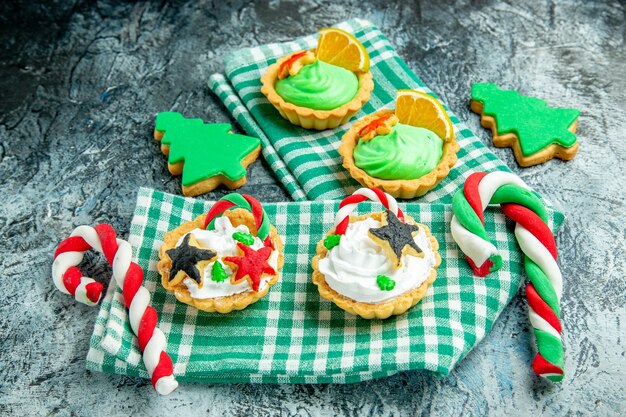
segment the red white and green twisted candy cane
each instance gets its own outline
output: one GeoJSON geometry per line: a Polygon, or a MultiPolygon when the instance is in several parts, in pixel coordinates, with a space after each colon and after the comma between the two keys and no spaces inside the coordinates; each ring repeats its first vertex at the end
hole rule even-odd
{"type": "Polygon", "coordinates": [[[245,194],[232,193],[225,196],[214,205],[207,213],[204,226],[206,230],[213,230],[215,227],[215,219],[228,210],[237,208],[241,208],[250,212],[254,218],[257,231],[257,235],[263,242],[265,246],[270,247],[272,246],[270,234],[271,224],[267,214],[263,208],[260,202],[253,197],[245,194]]]}
{"type": "Polygon", "coordinates": [[[564,354],[561,335],[562,329],[560,319],[560,301],[562,293],[562,276],[557,263],[557,250],[554,236],[547,223],[546,210],[540,198],[533,192],[515,175],[503,172],[475,173],[467,178],[463,190],[459,190],[453,198],[453,215],[451,223],[452,236],[467,258],[470,265],[476,275],[483,276],[500,268],[502,264],[502,259],[494,245],[489,241],[484,225],[483,211],[490,204],[500,204],[504,214],[516,222],[515,233],[516,239],[524,255],[525,270],[530,280],[526,288],[530,321],[534,331],[537,353],[532,365],[535,373],[556,382],[563,379],[564,354]]]}
{"type": "Polygon", "coordinates": [[[99,224],[94,227],[88,226],[79,226],[72,232],[71,236],[61,242],[55,251],[52,272],[54,284],[61,292],[72,295],[79,301],[89,305],[96,305],[101,296],[103,286],[90,278],[84,277],[77,266],[81,263],[85,252],[92,249],[102,253],[112,268],[113,278],[122,291],[132,330],[137,337],[139,346],[143,354],[143,362],[150,376],[154,388],[160,395],[167,395],[176,389],[178,384],[173,375],[173,364],[169,355],[165,352],[166,340],[164,333],[156,326],[158,319],[156,310],[150,306],[150,293],[143,285],[144,274],[142,268],[132,260],[132,248],[127,241],[117,238],[114,228],[107,224],[99,224]]]}

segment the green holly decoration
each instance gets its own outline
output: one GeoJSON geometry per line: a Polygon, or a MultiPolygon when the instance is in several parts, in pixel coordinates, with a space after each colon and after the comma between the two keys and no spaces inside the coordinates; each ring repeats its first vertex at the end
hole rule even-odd
{"type": "Polygon", "coordinates": [[[254,236],[251,235],[253,234],[242,232],[236,232],[232,235],[233,239],[234,239],[246,245],[247,246],[251,246],[254,242],[254,236]]]}
{"type": "Polygon", "coordinates": [[[530,156],[553,144],[568,148],[576,144],[576,135],[569,130],[580,115],[579,110],[567,108],[549,108],[545,101],[537,98],[524,96],[515,91],[501,89],[493,83],[479,83],[472,86],[471,99],[482,104],[483,108],[482,114],[493,117],[496,122],[498,135],[513,133],[517,135],[522,152],[524,156],[530,156]]]}
{"type": "Polygon", "coordinates": [[[341,235],[336,234],[332,234],[328,236],[327,236],[324,241],[323,243],[327,250],[331,250],[332,248],[336,246],[340,243],[341,235]]]}
{"type": "Polygon", "coordinates": [[[382,291],[390,291],[394,289],[395,285],[396,284],[394,280],[384,275],[378,275],[377,278],[377,283],[379,287],[382,291]]]}
{"type": "Polygon", "coordinates": [[[222,175],[233,182],[246,176],[246,170],[241,161],[260,146],[259,139],[243,135],[230,133],[232,127],[229,123],[213,124],[206,124],[200,119],[186,119],[178,112],[162,112],[157,115],[155,130],[164,134],[161,140],[162,145],[169,148],[168,164],[172,165],[183,163],[182,182],[183,186],[190,186],[211,177],[222,175]]]}
{"type": "Polygon", "coordinates": [[[211,278],[213,281],[221,283],[222,282],[228,278],[228,276],[225,271],[222,265],[219,261],[216,260],[213,265],[211,271],[211,278]]]}

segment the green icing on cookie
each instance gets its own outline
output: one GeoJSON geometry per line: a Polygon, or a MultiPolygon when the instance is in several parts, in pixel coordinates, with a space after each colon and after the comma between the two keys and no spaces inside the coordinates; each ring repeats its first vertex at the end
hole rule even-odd
{"type": "Polygon", "coordinates": [[[359,86],[358,78],[353,72],[340,67],[317,60],[314,64],[306,65],[294,76],[290,76],[276,82],[275,87],[277,94],[287,102],[302,107],[318,110],[331,110],[339,107],[351,101],[357,93],[359,86]]]}
{"type": "Polygon", "coordinates": [[[435,133],[427,129],[397,123],[389,134],[377,136],[367,142],[360,139],[353,153],[356,166],[362,169],[371,177],[387,180],[408,180],[417,179],[434,170],[441,159],[443,151],[443,140],[435,133]]]}
{"type": "Polygon", "coordinates": [[[396,284],[394,280],[384,275],[378,275],[377,277],[377,281],[376,281],[379,287],[382,291],[390,291],[394,289],[395,285],[396,284]]]}
{"type": "Polygon", "coordinates": [[[496,122],[498,135],[513,133],[517,135],[522,152],[524,156],[530,156],[555,143],[566,148],[573,146],[576,142],[576,135],[568,130],[572,124],[576,121],[580,114],[579,110],[566,108],[552,108],[547,106],[545,101],[537,98],[524,96],[515,91],[501,89],[493,83],[480,83],[472,85],[471,100],[479,102],[483,105],[483,114],[494,118],[496,122]]]}
{"type": "Polygon", "coordinates": [[[336,246],[340,243],[341,235],[333,234],[332,234],[325,238],[325,239],[323,243],[327,250],[329,250],[336,246]]]}
{"type": "Polygon", "coordinates": [[[251,233],[239,232],[235,232],[232,236],[234,240],[238,241],[246,245],[247,246],[251,246],[254,242],[254,238],[251,233]]]}
{"type": "Polygon", "coordinates": [[[216,260],[213,265],[211,271],[211,279],[216,282],[222,282],[228,278],[228,276],[225,271],[222,265],[219,261],[216,260]]]}
{"type": "Polygon", "coordinates": [[[165,133],[161,141],[163,145],[169,146],[169,153],[168,162],[172,165],[183,162],[182,185],[189,186],[217,175],[222,175],[232,181],[238,180],[246,175],[246,171],[241,162],[260,145],[259,139],[243,135],[230,133],[232,126],[226,123],[218,124],[206,124],[200,119],[186,119],[180,113],[172,112],[165,112],[157,114],[155,130],[165,133]]]}

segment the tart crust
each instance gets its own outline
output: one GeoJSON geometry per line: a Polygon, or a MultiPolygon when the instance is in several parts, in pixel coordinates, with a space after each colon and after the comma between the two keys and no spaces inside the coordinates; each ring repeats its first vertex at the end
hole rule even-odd
{"type": "MultiPolygon", "coordinates": [[[[158,270],[161,275],[161,283],[166,290],[174,292],[177,299],[182,302],[207,312],[216,312],[225,314],[235,310],[241,310],[265,296],[271,286],[276,283],[284,263],[283,249],[284,245],[273,224],[270,230],[270,237],[275,249],[279,251],[276,274],[272,275],[266,286],[258,292],[249,291],[222,297],[203,299],[196,299],[191,296],[189,291],[183,283],[172,285],[169,281],[169,274],[172,262],[166,251],[175,247],[179,239],[187,233],[197,228],[203,229],[206,214],[202,214],[192,221],[184,223],[180,226],[164,234],[164,241],[159,251],[160,260],[157,266],[158,270]]],[[[242,224],[247,226],[252,234],[256,235],[257,231],[252,214],[245,210],[240,208],[226,211],[223,215],[229,218],[234,227],[242,224]]]]}
{"type": "Polygon", "coordinates": [[[417,179],[407,180],[386,180],[373,177],[369,175],[355,164],[353,153],[359,139],[359,131],[373,120],[395,112],[392,110],[384,109],[356,121],[352,126],[343,136],[338,150],[343,159],[343,165],[354,179],[364,186],[372,188],[379,188],[397,198],[410,199],[422,196],[437,186],[442,179],[446,177],[457,161],[457,153],[460,148],[455,140],[444,141],[442,157],[437,166],[432,171],[417,179]]]}
{"type": "MultiPolygon", "coordinates": [[[[307,129],[322,130],[335,128],[348,122],[362,107],[369,99],[374,86],[371,72],[361,73],[356,73],[359,83],[359,88],[354,98],[346,104],[331,110],[316,110],[299,106],[287,102],[275,91],[275,83],[277,82],[279,69],[281,64],[292,56],[297,51],[278,59],[278,61],[269,67],[261,78],[262,87],[261,91],[279,112],[281,116],[293,124],[307,129]]],[[[315,52],[315,49],[310,50],[315,52]]]]}
{"type": "MultiPolygon", "coordinates": [[[[321,297],[330,300],[343,310],[366,319],[385,319],[393,315],[402,314],[418,303],[426,294],[428,289],[434,282],[437,274],[436,270],[442,261],[438,251],[439,245],[435,237],[430,233],[430,229],[425,225],[415,222],[412,217],[405,215],[405,219],[412,221],[421,228],[423,228],[431,243],[431,248],[435,254],[435,264],[431,270],[428,278],[420,285],[390,300],[378,303],[369,303],[356,301],[337,292],[329,286],[323,273],[319,271],[319,261],[327,256],[328,250],[324,245],[324,239],[319,241],[316,248],[317,255],[313,257],[311,264],[313,269],[312,281],[318,288],[321,297]]],[[[366,215],[356,216],[350,216],[350,224],[370,217],[381,222],[384,212],[377,212],[366,215]]],[[[334,226],[325,237],[334,233],[334,226]]]]}

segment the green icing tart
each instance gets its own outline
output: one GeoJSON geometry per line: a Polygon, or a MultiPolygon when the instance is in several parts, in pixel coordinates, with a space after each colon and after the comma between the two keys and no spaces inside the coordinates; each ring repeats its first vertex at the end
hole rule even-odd
{"type": "Polygon", "coordinates": [[[457,160],[458,145],[454,140],[444,141],[435,133],[427,129],[399,123],[394,126],[389,134],[376,136],[368,141],[360,140],[359,132],[372,121],[394,113],[393,110],[381,110],[356,122],[342,138],[339,152],[343,158],[343,165],[355,180],[367,187],[377,187],[397,198],[409,199],[424,195],[438,184],[448,173],[457,160]]]}
{"type": "Polygon", "coordinates": [[[394,126],[389,134],[377,136],[368,141],[359,140],[353,152],[355,165],[365,171],[369,176],[386,180],[411,180],[418,179],[434,170],[440,161],[443,153],[443,140],[433,132],[424,128],[399,123],[394,126]]]}
{"type": "Polygon", "coordinates": [[[355,72],[318,60],[311,64],[304,66],[298,74],[279,80],[278,75],[281,65],[297,53],[293,53],[281,58],[274,64],[269,67],[261,79],[262,85],[261,91],[282,116],[293,124],[308,129],[323,130],[333,128],[348,122],[369,99],[374,86],[371,71],[363,73],[355,72]]]}
{"type": "Polygon", "coordinates": [[[305,66],[294,76],[290,76],[276,82],[275,89],[278,95],[286,102],[302,107],[318,110],[330,110],[340,107],[353,99],[358,91],[359,83],[357,76],[349,70],[317,60],[313,63],[305,66]]]}

